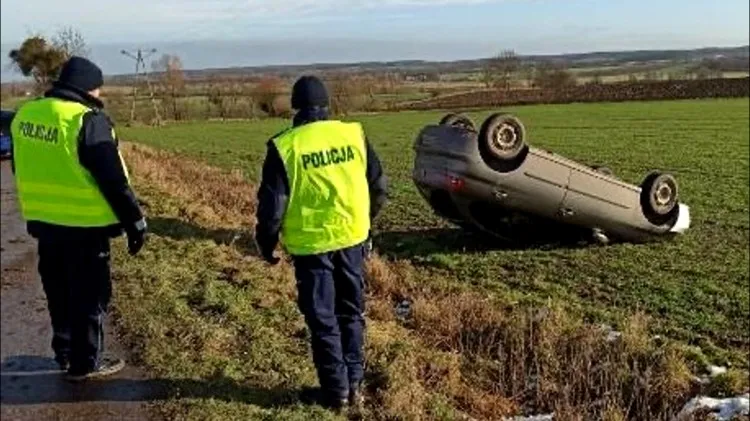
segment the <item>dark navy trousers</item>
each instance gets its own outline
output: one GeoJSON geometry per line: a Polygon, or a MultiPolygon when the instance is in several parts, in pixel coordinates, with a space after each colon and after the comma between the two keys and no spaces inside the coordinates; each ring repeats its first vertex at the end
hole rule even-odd
{"type": "Polygon", "coordinates": [[[103,347],[103,319],[111,297],[110,256],[110,247],[109,238],[102,236],[83,236],[61,239],[40,238],[38,244],[39,261],[38,269],[46,296],[53,332],[52,347],[58,361],[69,360],[72,369],[83,371],[93,369],[98,361],[103,347]]]}
{"type": "Polygon", "coordinates": [[[298,306],[304,317],[311,334],[311,344],[314,362],[321,387],[324,391],[345,396],[352,387],[358,387],[363,377],[364,298],[364,274],[365,248],[363,243],[353,247],[321,254],[305,256],[293,256],[298,292],[298,306]]]}

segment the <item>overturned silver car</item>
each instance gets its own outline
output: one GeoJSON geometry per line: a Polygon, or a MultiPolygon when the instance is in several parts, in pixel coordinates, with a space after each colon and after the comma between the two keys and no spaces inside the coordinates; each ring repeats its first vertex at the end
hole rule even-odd
{"type": "Polygon", "coordinates": [[[655,170],[646,175],[638,187],[618,179],[609,168],[584,165],[550,152],[529,146],[526,141],[526,130],[520,119],[511,114],[497,113],[489,116],[478,130],[469,117],[459,114],[448,114],[439,123],[425,126],[419,133],[413,146],[416,153],[412,177],[420,193],[438,215],[459,226],[509,240],[525,240],[532,231],[567,235],[574,232],[600,243],[615,241],[644,242],[684,232],[690,225],[689,207],[678,200],[678,183],[671,174],[655,170]]]}

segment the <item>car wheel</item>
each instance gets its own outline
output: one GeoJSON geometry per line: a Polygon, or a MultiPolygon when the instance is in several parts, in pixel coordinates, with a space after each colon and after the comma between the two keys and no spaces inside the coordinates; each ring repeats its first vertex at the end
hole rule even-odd
{"type": "Polygon", "coordinates": [[[519,119],[511,114],[502,113],[498,113],[490,116],[485,120],[480,130],[479,137],[481,143],[493,158],[505,162],[514,160],[519,157],[525,148],[525,128],[519,119]]]}
{"type": "Polygon", "coordinates": [[[655,171],[649,174],[644,180],[641,186],[641,206],[645,215],[648,220],[656,225],[662,225],[672,220],[678,208],[678,185],[676,180],[672,175],[655,171]]]}
{"type": "Polygon", "coordinates": [[[609,167],[603,166],[592,166],[591,168],[595,171],[607,176],[614,176],[614,172],[609,167]]]}
{"type": "Polygon", "coordinates": [[[445,125],[462,128],[469,131],[476,132],[476,127],[473,121],[467,116],[461,114],[451,113],[444,116],[440,121],[439,125],[445,125]]]}

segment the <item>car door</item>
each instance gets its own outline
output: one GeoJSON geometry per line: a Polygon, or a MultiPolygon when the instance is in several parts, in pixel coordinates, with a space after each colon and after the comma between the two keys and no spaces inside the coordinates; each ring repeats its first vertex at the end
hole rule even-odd
{"type": "Polygon", "coordinates": [[[565,159],[553,154],[537,149],[531,149],[525,161],[519,170],[505,175],[499,175],[495,195],[507,208],[521,210],[540,217],[556,219],[561,206],[569,181],[571,170],[565,159]]]}
{"type": "Polygon", "coordinates": [[[638,203],[638,191],[635,187],[611,177],[582,166],[572,167],[569,184],[560,209],[560,217],[563,222],[590,227],[606,229],[615,226],[627,223],[633,214],[638,203]]]}

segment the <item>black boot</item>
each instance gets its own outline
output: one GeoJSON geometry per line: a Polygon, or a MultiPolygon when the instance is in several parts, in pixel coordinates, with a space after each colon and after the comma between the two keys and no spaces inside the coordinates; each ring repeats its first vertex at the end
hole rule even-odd
{"type": "Polygon", "coordinates": [[[324,394],[321,398],[319,404],[325,408],[336,412],[340,412],[346,409],[348,402],[347,397],[333,394],[324,394]]]}
{"type": "Polygon", "coordinates": [[[339,412],[344,410],[348,404],[347,395],[323,390],[319,388],[313,389],[305,389],[300,394],[300,399],[303,403],[310,404],[316,404],[333,411],[339,412]]]}

